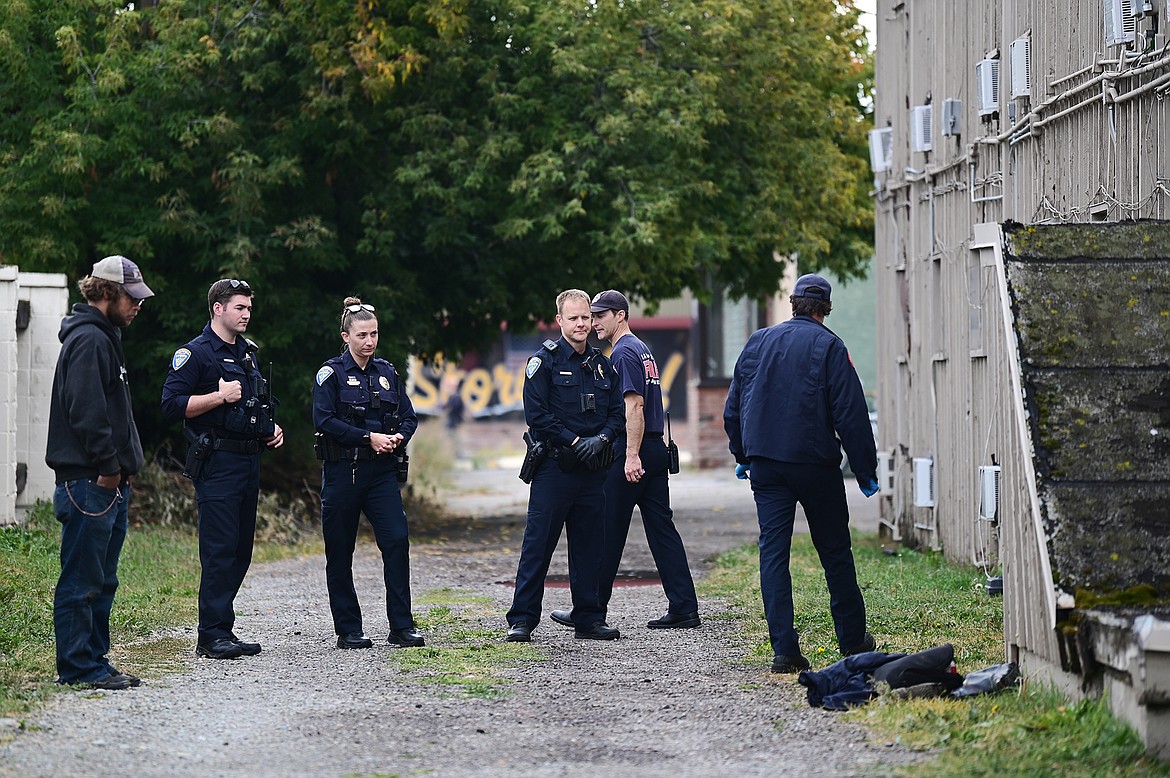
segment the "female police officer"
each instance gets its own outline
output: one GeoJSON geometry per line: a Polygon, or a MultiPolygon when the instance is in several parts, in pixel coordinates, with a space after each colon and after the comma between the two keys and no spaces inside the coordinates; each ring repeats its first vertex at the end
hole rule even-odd
{"type": "Polygon", "coordinates": [[[313,412],[318,458],[323,460],[321,499],[328,593],[339,649],[369,648],[373,642],[363,633],[362,618],[353,582],[352,563],[360,512],[366,513],[382,556],[391,644],[414,647],[424,645],[423,635],[415,629],[410,602],[407,524],[398,483],[405,480],[405,446],[417,428],[417,416],[392,364],[373,355],[378,343],[378,322],[372,307],[351,296],[345,300],[341,316],[341,338],[347,346],[340,355],[325,362],[316,374],[313,412]]]}

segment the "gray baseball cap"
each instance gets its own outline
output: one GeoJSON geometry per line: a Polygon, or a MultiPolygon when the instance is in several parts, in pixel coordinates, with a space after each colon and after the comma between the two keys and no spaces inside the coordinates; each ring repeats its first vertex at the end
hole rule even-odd
{"type": "Polygon", "coordinates": [[[129,296],[135,299],[142,299],[153,297],[155,293],[145,284],[140,269],[134,262],[123,256],[115,255],[106,257],[94,264],[91,276],[121,284],[129,296]]]}

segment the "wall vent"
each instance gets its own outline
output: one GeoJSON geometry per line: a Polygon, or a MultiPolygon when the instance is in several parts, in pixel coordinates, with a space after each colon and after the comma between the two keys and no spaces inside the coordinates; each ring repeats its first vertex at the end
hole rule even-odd
{"type": "Polygon", "coordinates": [[[976,64],[976,72],[978,103],[978,112],[981,117],[986,117],[999,112],[999,59],[984,59],[976,64]]]}
{"type": "Polygon", "coordinates": [[[1011,71],[1010,77],[1011,83],[1011,95],[1012,99],[1030,96],[1030,44],[1028,36],[1015,39],[1010,45],[1011,71]]]}
{"type": "MultiPolygon", "coordinates": [[[[1123,45],[1134,41],[1136,37],[1136,20],[1132,11],[1133,0],[1104,0],[1105,45],[1114,46],[1123,45]]],[[[1168,3],[1168,13],[1170,13],[1170,3],[1168,3]]]]}
{"type": "Polygon", "coordinates": [[[943,100],[940,130],[942,136],[960,136],[962,133],[961,127],[962,111],[962,100],[954,98],[948,98],[943,100]]]}
{"type": "Polygon", "coordinates": [[[935,507],[935,492],[934,463],[933,458],[913,458],[914,504],[917,507],[935,507]]]}
{"type": "Polygon", "coordinates": [[[877,455],[877,477],[880,496],[891,496],[894,492],[895,465],[894,452],[890,451],[880,451],[877,455]]]}
{"type": "Polygon", "coordinates": [[[910,120],[911,130],[911,151],[918,153],[930,152],[932,148],[932,106],[928,104],[912,107],[910,120]]]}
{"type": "Polygon", "coordinates": [[[995,521],[998,517],[1000,490],[1000,482],[1001,466],[997,465],[983,466],[978,467],[979,487],[979,518],[986,521],[995,521]]]}
{"type": "Polygon", "coordinates": [[[888,128],[869,130],[869,142],[871,162],[871,166],[874,173],[890,171],[892,167],[893,145],[892,128],[888,128]]]}

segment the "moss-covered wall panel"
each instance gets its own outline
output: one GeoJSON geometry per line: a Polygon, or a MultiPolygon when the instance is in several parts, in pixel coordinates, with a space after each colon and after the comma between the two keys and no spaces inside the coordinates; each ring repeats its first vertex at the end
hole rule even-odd
{"type": "Polygon", "coordinates": [[[1125,590],[1141,584],[1154,585],[1163,596],[1170,593],[1170,545],[1165,541],[1170,533],[1170,484],[1114,484],[1105,489],[1098,485],[1075,485],[1054,483],[1042,490],[1053,530],[1052,546],[1054,567],[1065,590],[1087,589],[1101,591],[1125,590]]]}
{"type": "Polygon", "coordinates": [[[1170,481],[1170,370],[1157,369],[1097,370],[1076,369],[1072,370],[1029,370],[1029,376],[1038,424],[1038,473],[1043,477],[1069,481],[1170,481]]]}
{"type": "Polygon", "coordinates": [[[1038,484],[1054,575],[1063,589],[1111,592],[1155,583],[1161,596],[1170,596],[1170,411],[1170,223],[1140,223],[1033,226],[1005,225],[1005,265],[1020,350],[1022,380],[1035,452],[1038,484]]]}
{"type": "Polygon", "coordinates": [[[1170,341],[1170,263],[1163,260],[1128,261],[1075,259],[1058,262],[1036,261],[1009,264],[1009,277],[1017,304],[1021,344],[1032,367],[1133,367],[1169,363],[1167,345],[1170,341]]]}

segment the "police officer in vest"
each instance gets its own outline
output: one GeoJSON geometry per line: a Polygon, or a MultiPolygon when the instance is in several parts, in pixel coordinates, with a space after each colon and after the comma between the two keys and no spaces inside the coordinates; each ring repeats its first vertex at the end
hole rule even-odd
{"type": "Polygon", "coordinates": [[[170,421],[184,420],[184,434],[189,444],[185,474],[193,479],[199,510],[198,525],[201,569],[197,655],[208,658],[227,659],[260,653],[260,643],[242,641],[234,634],[234,600],[249,568],[253,547],[259,489],[259,451],[283,445],[283,432],[273,419],[276,402],[257,364],[256,345],[243,336],[251,319],[253,290],[244,280],[222,279],[212,284],[207,295],[211,320],[199,336],[176,351],[162,390],[161,411],[170,421]]]}
{"type": "Polygon", "coordinates": [[[545,578],[563,526],[567,528],[570,560],[571,618],[577,639],[610,640],[619,638],[619,631],[606,625],[598,590],[604,544],[602,526],[605,504],[603,489],[607,468],[613,461],[612,441],[624,427],[624,406],[609,359],[587,343],[592,326],[589,295],[579,289],[563,291],[556,301],[562,338],[546,343],[526,364],[523,398],[529,446],[522,478],[531,481],[531,491],[512,608],[507,612],[509,642],[528,642],[540,619],[545,578]]]}
{"type": "MultiPolygon", "coordinates": [[[[661,383],[657,362],[649,347],[633,333],[629,325],[629,302],[618,290],[605,290],[593,298],[591,305],[597,337],[613,344],[609,356],[618,380],[617,389],[623,396],[626,425],[615,442],[615,464],[609,469],[604,488],[606,503],[604,530],[605,542],[599,597],[602,607],[607,609],[624,550],[635,505],[639,508],[645,534],[668,601],[667,613],[646,623],[651,630],[700,627],[697,597],[683,542],[674,523],[669,494],[670,453],[664,437],[665,423],[661,383]]],[[[568,611],[553,610],[552,620],[570,627],[568,611]]]]}
{"type": "Polygon", "coordinates": [[[354,585],[352,563],[360,515],[364,512],[372,527],[382,556],[390,643],[406,647],[424,646],[424,637],[414,626],[409,585],[408,530],[399,484],[406,480],[406,446],[417,427],[417,416],[393,364],[374,356],[379,336],[375,308],[354,297],[345,299],[340,319],[342,340],[347,348],[321,366],[315,378],[313,418],[317,433],[315,446],[318,458],[323,460],[321,497],[328,594],[339,649],[371,648],[373,642],[364,634],[362,616],[354,585]]]}

